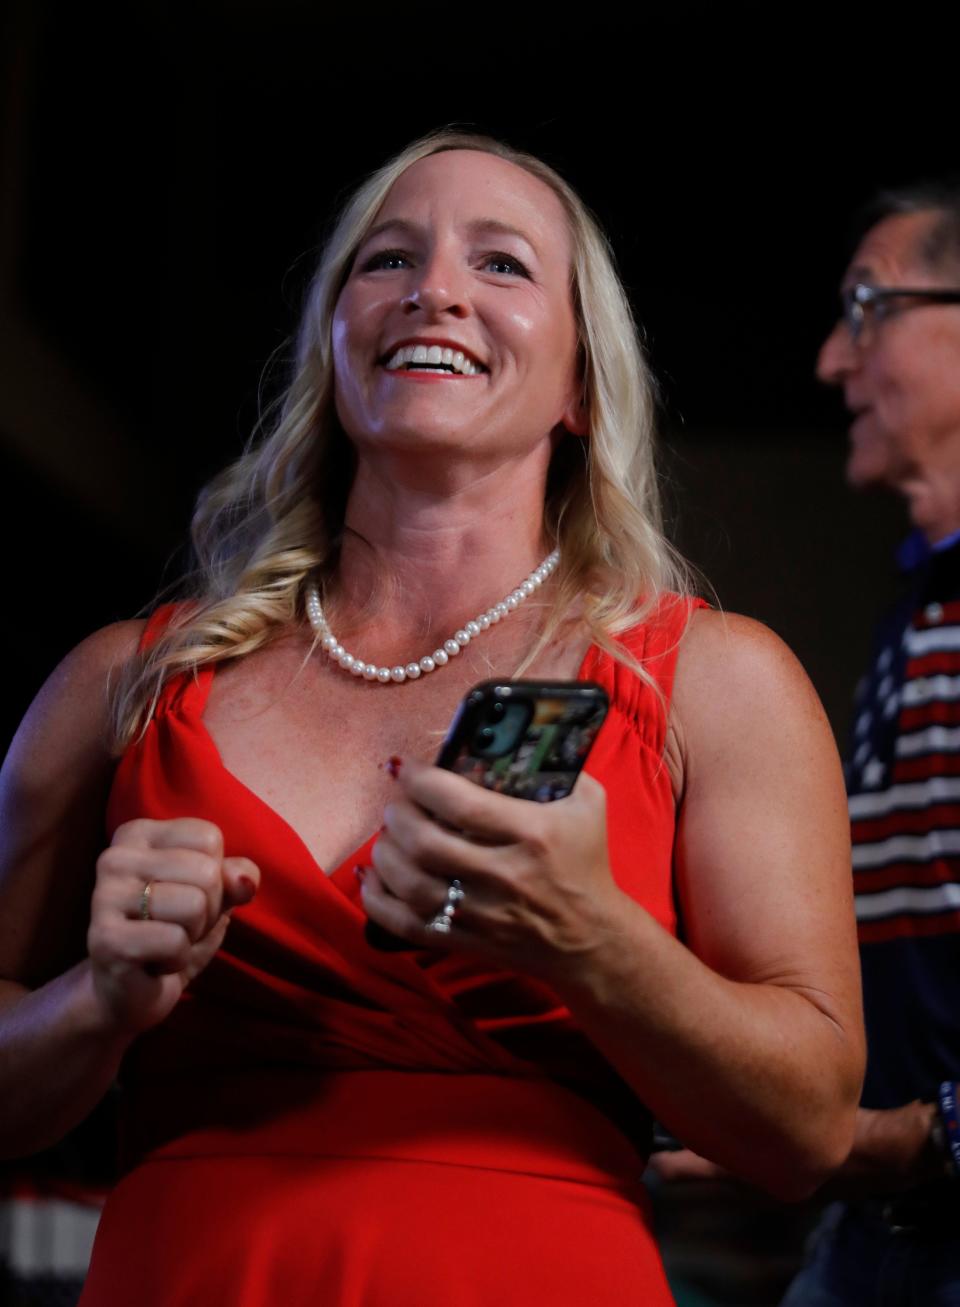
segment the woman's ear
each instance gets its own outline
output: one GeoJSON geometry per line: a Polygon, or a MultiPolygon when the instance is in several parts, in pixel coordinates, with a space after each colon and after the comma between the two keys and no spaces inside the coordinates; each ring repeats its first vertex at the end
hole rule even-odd
{"type": "Polygon", "coordinates": [[[589,432],[589,418],[588,407],[585,397],[581,391],[572,396],[561,418],[562,425],[571,435],[585,437],[589,432]]]}

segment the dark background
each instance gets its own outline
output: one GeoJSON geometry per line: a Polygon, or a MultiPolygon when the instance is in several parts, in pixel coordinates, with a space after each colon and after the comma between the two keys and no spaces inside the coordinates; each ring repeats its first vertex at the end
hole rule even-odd
{"type": "Polygon", "coordinates": [[[198,486],[238,449],[256,419],[263,367],[292,331],[304,281],[337,198],[394,150],[425,130],[452,121],[473,125],[543,155],[578,186],[610,232],[663,388],[666,487],[675,534],[727,605],[766,620],[797,649],[840,732],[875,610],[890,583],[890,551],[904,524],[898,505],[855,497],[842,486],[845,421],[839,401],[813,384],[814,354],[834,315],[847,218],[872,187],[956,164],[948,21],[912,5],[909,25],[879,31],[875,8],[641,5],[615,20],[602,9],[526,12],[342,6],[336,11],[293,0],[79,5],[20,1],[7,10],[0,216],[0,471],[5,604],[3,740],[55,660],[90,629],[143,608],[170,570],[198,486]]]}

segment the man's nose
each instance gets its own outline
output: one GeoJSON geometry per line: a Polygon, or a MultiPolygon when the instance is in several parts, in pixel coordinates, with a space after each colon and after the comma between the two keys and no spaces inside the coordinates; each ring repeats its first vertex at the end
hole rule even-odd
{"type": "Polygon", "coordinates": [[[467,271],[450,255],[436,250],[418,269],[403,298],[402,307],[407,314],[424,313],[431,316],[449,315],[456,318],[464,318],[470,314],[469,288],[467,284],[467,271]]]}
{"type": "Polygon", "coordinates": [[[859,362],[858,348],[845,321],[841,318],[835,325],[822,345],[818,356],[815,370],[818,380],[828,385],[840,385],[859,362]]]}

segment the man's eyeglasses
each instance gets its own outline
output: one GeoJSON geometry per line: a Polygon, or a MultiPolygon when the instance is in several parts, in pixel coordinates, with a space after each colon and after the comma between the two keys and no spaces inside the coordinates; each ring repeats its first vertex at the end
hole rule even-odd
{"type": "Polygon", "coordinates": [[[858,340],[869,317],[881,319],[892,301],[909,300],[932,304],[960,304],[960,289],[893,287],[880,287],[859,283],[844,289],[841,293],[844,319],[854,342],[858,340]]]}

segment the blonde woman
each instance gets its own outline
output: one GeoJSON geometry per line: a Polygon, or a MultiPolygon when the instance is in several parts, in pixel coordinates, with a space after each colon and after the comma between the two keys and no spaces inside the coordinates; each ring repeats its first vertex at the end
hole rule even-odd
{"type": "Polygon", "coordinates": [[[64,661],[30,711],[4,768],[2,1139],[7,1153],[33,1150],[63,1134],[118,1077],[124,1089],[124,1174],[104,1212],[83,1304],[306,1304],[669,1303],[640,1181],[654,1116],[700,1153],[784,1197],[807,1194],[848,1151],[863,1061],[842,783],[829,731],[804,674],[771,633],[684,597],[683,571],[659,533],[649,383],[628,308],[602,238],[579,199],[544,163],[487,139],[443,132],[413,145],[369,180],[345,210],[315,278],[300,331],[296,370],[275,430],[202,495],[194,525],[201,581],[184,603],[95,634],[64,661]],[[430,764],[459,699],[478,680],[521,670],[529,676],[602,681],[612,709],[574,794],[543,806],[493,793],[430,764]],[[367,918],[411,946],[388,954],[366,943],[367,918]]]}

